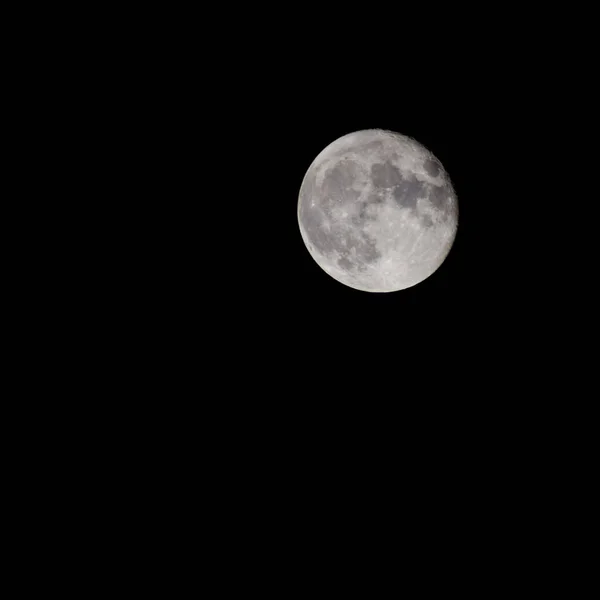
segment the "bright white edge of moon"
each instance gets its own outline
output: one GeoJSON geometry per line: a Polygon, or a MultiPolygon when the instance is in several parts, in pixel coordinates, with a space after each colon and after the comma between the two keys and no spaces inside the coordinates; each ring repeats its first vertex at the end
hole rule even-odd
{"type": "Polygon", "coordinates": [[[302,181],[298,202],[298,221],[302,239],[315,262],[334,279],[354,289],[371,292],[392,292],[412,287],[432,275],[443,263],[453,244],[458,226],[458,202],[449,176],[438,159],[426,148],[414,139],[392,131],[374,129],[354,132],[340,137],[325,148],[310,165],[302,181]]]}

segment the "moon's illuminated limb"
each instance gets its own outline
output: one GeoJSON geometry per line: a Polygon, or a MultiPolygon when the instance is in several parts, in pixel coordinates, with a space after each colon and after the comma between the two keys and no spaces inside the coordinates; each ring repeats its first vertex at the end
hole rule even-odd
{"type": "Polygon", "coordinates": [[[355,289],[373,292],[388,292],[408,288],[426,279],[442,264],[454,241],[458,223],[458,203],[449,178],[440,162],[424,147],[414,140],[397,133],[380,130],[365,130],[346,135],[336,140],[321,152],[309,167],[301,186],[298,205],[298,219],[302,237],[311,255],[320,266],[335,279],[355,289]]]}

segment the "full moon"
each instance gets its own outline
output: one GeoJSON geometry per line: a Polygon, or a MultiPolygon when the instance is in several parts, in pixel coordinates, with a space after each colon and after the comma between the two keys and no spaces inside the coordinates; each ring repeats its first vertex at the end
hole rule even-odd
{"type": "Polygon", "coordinates": [[[302,237],[309,252],[318,265],[336,280],[354,289],[371,292],[391,292],[411,287],[425,280],[439,268],[448,254],[455,238],[458,224],[458,202],[449,177],[439,160],[428,150],[415,140],[395,132],[372,129],[348,134],[334,141],[319,154],[308,169],[301,186],[298,203],[298,220],[302,237]]]}

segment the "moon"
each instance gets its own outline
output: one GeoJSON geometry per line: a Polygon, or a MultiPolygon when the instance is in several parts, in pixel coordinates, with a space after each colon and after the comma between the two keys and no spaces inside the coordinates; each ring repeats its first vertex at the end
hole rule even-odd
{"type": "Polygon", "coordinates": [[[310,165],[301,185],[298,203],[298,220],[303,241],[316,263],[334,279],[354,289],[371,292],[393,292],[414,286],[432,275],[442,264],[452,247],[458,227],[458,202],[449,176],[440,162],[429,150],[412,138],[391,131],[373,129],[354,132],[337,139],[324,149],[310,165]]]}

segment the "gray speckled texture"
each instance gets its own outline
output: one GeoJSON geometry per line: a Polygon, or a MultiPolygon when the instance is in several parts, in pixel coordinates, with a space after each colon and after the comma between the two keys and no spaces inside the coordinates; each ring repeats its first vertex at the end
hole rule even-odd
{"type": "Polygon", "coordinates": [[[441,265],[451,248],[458,227],[458,202],[448,175],[439,161],[424,147],[414,140],[397,133],[381,130],[365,130],[343,136],[322,151],[309,167],[301,186],[298,204],[298,219],[302,238],[316,263],[336,280],[355,289],[373,292],[389,292],[411,287],[427,278],[441,265]]]}

